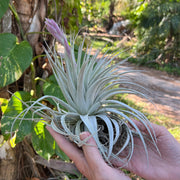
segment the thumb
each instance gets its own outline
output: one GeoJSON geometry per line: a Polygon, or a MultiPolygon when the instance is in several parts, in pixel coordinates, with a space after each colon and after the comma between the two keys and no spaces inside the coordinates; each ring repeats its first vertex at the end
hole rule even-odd
{"type": "MultiPolygon", "coordinates": [[[[87,162],[90,167],[91,168],[96,170],[100,167],[105,166],[103,165],[107,165],[103,159],[99,151],[95,141],[93,137],[92,137],[88,139],[85,145],[82,146],[82,147],[84,154],[85,157],[87,162]]],[[[80,139],[83,140],[87,140],[85,139],[91,136],[89,132],[84,132],[80,134],[80,139]]]]}

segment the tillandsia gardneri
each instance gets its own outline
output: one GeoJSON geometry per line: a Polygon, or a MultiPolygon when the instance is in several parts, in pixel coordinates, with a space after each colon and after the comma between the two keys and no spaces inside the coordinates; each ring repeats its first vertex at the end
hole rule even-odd
{"type": "Polygon", "coordinates": [[[83,55],[84,42],[79,46],[77,58],[75,58],[74,48],[76,37],[71,37],[69,46],[66,36],[61,28],[57,25],[55,21],[50,19],[46,19],[47,30],[55,37],[57,41],[63,45],[65,50],[63,58],[55,50],[51,50],[48,46],[44,49],[58,84],[64,96],[65,101],[54,96],[46,95],[31,103],[16,119],[27,114],[28,111],[32,110],[33,114],[37,114],[43,119],[51,122],[49,125],[57,132],[67,137],[78,145],[80,146],[87,142],[81,141],[79,136],[82,131],[89,131],[95,140],[100,152],[106,161],[110,163],[110,158],[118,158],[124,150],[126,155],[126,156],[122,161],[126,159],[125,163],[130,160],[132,156],[134,148],[134,136],[138,136],[142,142],[146,153],[148,157],[148,154],[146,142],[147,137],[156,148],[156,138],[152,126],[144,114],[122,102],[118,100],[113,99],[113,96],[118,94],[131,93],[143,96],[146,96],[144,94],[132,89],[121,87],[122,84],[131,84],[133,83],[126,80],[124,75],[129,72],[120,72],[118,68],[122,62],[116,63],[112,63],[117,54],[109,55],[105,54],[100,58],[98,58],[100,51],[99,49],[94,55],[91,55],[91,48],[87,48],[83,55]],[[146,138],[132,119],[132,117],[143,124],[149,134],[146,138]],[[41,101],[49,98],[52,99],[56,104],[56,110],[42,104],[41,101]],[[114,147],[118,146],[118,150],[114,147]]]}

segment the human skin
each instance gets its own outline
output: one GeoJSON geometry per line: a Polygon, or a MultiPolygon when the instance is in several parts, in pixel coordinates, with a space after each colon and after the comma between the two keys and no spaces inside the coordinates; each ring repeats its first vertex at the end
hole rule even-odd
{"type": "MultiPolygon", "coordinates": [[[[153,144],[149,143],[147,147],[148,149],[148,163],[144,149],[143,145],[139,139],[137,138],[134,139],[135,143],[135,147],[134,152],[132,158],[128,164],[124,168],[148,180],[180,180],[180,145],[170,133],[164,127],[153,124],[152,125],[156,135],[157,141],[157,146],[161,154],[157,153],[156,149],[155,149],[153,144]]],[[[112,163],[116,168],[110,167],[103,159],[99,151],[93,138],[92,137],[87,141],[86,145],[82,145],[82,150],[75,145],[70,142],[63,136],[57,133],[51,128],[48,125],[47,128],[50,133],[54,138],[59,146],[75,164],[81,173],[90,180],[130,180],[130,178],[123,173],[118,167],[120,167],[123,165],[121,162],[113,160],[112,163]]],[[[136,123],[140,130],[147,134],[146,129],[141,123],[136,121],[136,123]]],[[[87,132],[84,132],[79,135],[82,141],[91,135],[87,132]]]]}
{"type": "MultiPolygon", "coordinates": [[[[128,164],[125,168],[130,171],[148,180],[180,180],[180,145],[177,141],[168,131],[165,127],[154,124],[151,123],[152,126],[156,135],[157,142],[156,143],[160,153],[160,155],[157,151],[152,143],[148,144],[147,149],[148,147],[148,163],[146,156],[142,143],[139,138],[135,138],[134,141],[135,147],[131,161],[128,164]]],[[[146,128],[140,123],[136,120],[136,124],[141,131],[147,134],[146,128]]],[[[114,165],[118,167],[122,166],[121,162],[114,161],[114,165]]]]}
{"type": "MultiPolygon", "coordinates": [[[[123,180],[130,180],[130,178],[120,171],[107,165],[100,154],[95,142],[93,138],[92,137],[87,141],[85,145],[82,146],[82,150],[78,148],[77,147],[76,145],[70,142],[63,136],[54,131],[53,129],[48,126],[46,127],[55,140],[59,146],[66,154],[75,164],[79,171],[89,180],[114,180],[118,179],[123,180]]],[[[81,141],[82,140],[83,140],[90,136],[89,132],[84,132],[80,134],[81,141]]]]}

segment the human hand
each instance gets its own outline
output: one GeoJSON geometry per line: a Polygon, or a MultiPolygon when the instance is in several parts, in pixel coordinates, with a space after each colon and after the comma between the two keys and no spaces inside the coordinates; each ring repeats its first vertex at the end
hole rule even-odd
{"type": "MultiPolygon", "coordinates": [[[[100,154],[95,142],[93,138],[91,137],[86,143],[87,145],[82,145],[82,150],[70,142],[63,136],[56,132],[51,128],[47,125],[47,129],[53,137],[59,146],[74,163],[81,173],[89,180],[130,180],[130,178],[128,177],[122,172],[121,171],[111,167],[107,165],[100,154]]],[[[81,140],[87,139],[86,138],[91,135],[87,132],[85,132],[80,135],[81,140]]]]}
{"type": "MultiPolygon", "coordinates": [[[[180,180],[180,145],[176,140],[168,131],[166,128],[155,124],[151,124],[155,132],[157,140],[157,147],[158,147],[161,154],[160,156],[159,154],[152,143],[147,144],[148,154],[148,158],[149,162],[148,164],[147,160],[143,145],[141,141],[138,137],[134,138],[134,142],[135,146],[134,151],[132,158],[128,164],[125,168],[134,173],[148,180],[180,180]]],[[[135,121],[136,125],[138,126],[140,130],[147,134],[146,128],[142,124],[137,121],[135,121]]],[[[121,167],[123,164],[120,162],[114,161],[113,164],[118,167],[121,167]]]]}

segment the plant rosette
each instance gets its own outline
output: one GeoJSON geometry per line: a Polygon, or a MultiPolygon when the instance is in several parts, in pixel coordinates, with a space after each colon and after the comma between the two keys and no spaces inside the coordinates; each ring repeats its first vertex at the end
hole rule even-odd
{"type": "Polygon", "coordinates": [[[40,118],[33,118],[37,120],[50,122],[49,126],[50,126],[57,132],[67,137],[81,147],[87,140],[81,141],[79,136],[82,131],[89,131],[95,140],[99,149],[99,150],[106,162],[110,164],[110,158],[115,158],[127,163],[132,157],[135,144],[134,143],[134,136],[139,137],[143,144],[148,159],[148,154],[146,141],[150,139],[158,151],[156,144],[156,137],[149,121],[144,114],[124,103],[113,98],[115,95],[120,94],[132,93],[147,98],[143,93],[135,90],[123,87],[122,84],[130,84],[140,88],[141,86],[132,82],[127,79],[127,72],[123,72],[119,70],[119,65],[123,63],[124,61],[117,63],[113,61],[119,54],[115,53],[111,55],[107,55],[107,51],[101,58],[98,58],[100,51],[99,49],[94,55],[91,55],[92,48],[86,48],[85,53],[83,52],[85,38],[78,49],[77,59],[74,50],[76,37],[70,37],[70,44],[68,41],[62,29],[58,26],[54,20],[50,19],[46,19],[47,30],[55,37],[57,41],[63,45],[65,50],[63,57],[54,50],[51,50],[48,46],[44,49],[51,66],[58,85],[63,95],[63,99],[50,95],[46,95],[31,103],[13,120],[15,121],[20,117],[24,120],[26,115],[30,110],[40,118]],[[149,135],[145,137],[132,119],[133,117],[144,125],[149,135]],[[51,108],[40,102],[49,99],[55,103],[56,108],[51,108]],[[126,157],[120,158],[120,157],[125,151],[126,157]]]}

